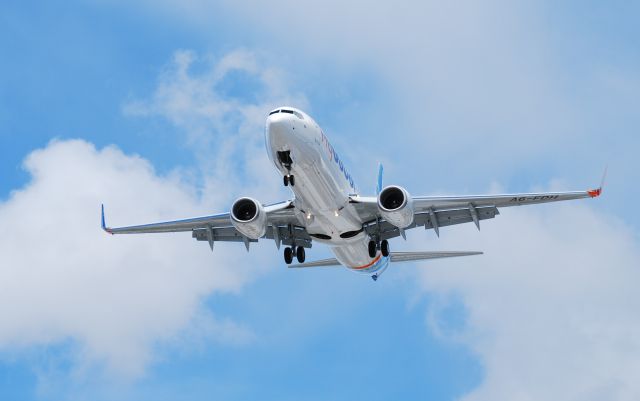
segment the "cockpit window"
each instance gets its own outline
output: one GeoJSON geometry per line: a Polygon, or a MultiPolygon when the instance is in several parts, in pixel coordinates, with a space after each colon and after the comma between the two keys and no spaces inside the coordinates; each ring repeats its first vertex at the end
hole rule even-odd
{"type": "Polygon", "coordinates": [[[302,120],[304,120],[304,116],[300,112],[292,110],[286,109],[279,109],[272,111],[268,114],[271,115],[282,112],[281,113],[293,114],[298,118],[302,120]]]}

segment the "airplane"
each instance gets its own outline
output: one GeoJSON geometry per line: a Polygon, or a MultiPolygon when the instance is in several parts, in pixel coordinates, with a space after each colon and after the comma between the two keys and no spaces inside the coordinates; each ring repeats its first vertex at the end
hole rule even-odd
{"type": "Polygon", "coordinates": [[[472,222],[480,230],[480,221],[493,218],[499,214],[499,208],[598,197],[602,191],[602,184],[596,189],[584,191],[504,194],[500,195],[452,196],[411,196],[405,188],[397,185],[383,186],[383,167],[379,164],[375,196],[364,196],[357,190],[353,179],[342,159],[318,124],[307,113],[292,107],[280,107],[268,113],[265,130],[265,144],[269,158],[283,178],[283,185],[293,190],[293,199],[266,205],[251,197],[242,197],[233,202],[229,212],[194,218],[126,227],[108,228],[105,222],[104,205],[102,205],[102,229],[110,234],[190,232],[197,241],[207,241],[212,251],[216,242],[243,242],[248,252],[251,243],[264,239],[273,240],[278,249],[284,244],[284,261],[290,268],[303,268],[341,265],[352,271],[369,275],[375,282],[391,263],[409,261],[478,255],[483,252],[391,252],[388,240],[401,236],[406,240],[406,230],[418,227],[433,230],[439,238],[441,227],[472,222]],[[311,248],[314,242],[329,246],[336,257],[305,263],[305,249],[311,248]],[[294,256],[298,263],[292,264],[294,256]]]}

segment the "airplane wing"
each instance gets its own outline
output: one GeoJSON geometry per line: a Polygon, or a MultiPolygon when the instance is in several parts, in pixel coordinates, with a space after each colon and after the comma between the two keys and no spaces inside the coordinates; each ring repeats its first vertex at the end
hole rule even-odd
{"type": "MultiPolygon", "coordinates": [[[[104,205],[102,207],[102,229],[110,234],[138,234],[145,233],[192,232],[192,237],[200,241],[208,241],[212,249],[214,241],[237,242],[244,242],[248,250],[248,243],[258,241],[249,239],[237,231],[231,222],[230,213],[223,213],[207,216],[148,224],[112,228],[105,225],[104,205]]],[[[303,227],[298,226],[298,220],[291,200],[279,203],[265,206],[268,226],[264,238],[274,239],[278,248],[281,244],[292,245],[295,240],[297,246],[311,247],[311,238],[303,227]]]]}
{"type": "MultiPolygon", "coordinates": [[[[478,255],[483,254],[482,252],[446,251],[434,251],[430,252],[391,252],[390,255],[391,262],[403,262],[421,260],[446,258],[453,257],[478,255]]],[[[299,264],[291,265],[287,266],[290,268],[327,267],[340,266],[340,264],[336,258],[330,258],[321,260],[299,264]]]]}
{"type": "Polygon", "coordinates": [[[425,196],[413,198],[414,212],[414,222],[403,230],[399,229],[383,219],[379,214],[376,197],[365,197],[355,196],[351,198],[351,202],[362,219],[369,223],[365,224],[367,232],[379,235],[381,240],[404,235],[404,230],[422,226],[426,229],[433,229],[439,236],[439,228],[445,226],[473,222],[479,229],[481,220],[493,218],[499,214],[499,208],[587,198],[595,198],[601,194],[602,187],[596,189],[584,191],[532,193],[502,194],[498,195],[446,196],[425,196]]]}

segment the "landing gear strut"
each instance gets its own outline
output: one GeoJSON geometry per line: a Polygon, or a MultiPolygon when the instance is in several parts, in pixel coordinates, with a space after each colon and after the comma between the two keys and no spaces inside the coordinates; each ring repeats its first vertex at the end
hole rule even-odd
{"type": "MultiPolygon", "coordinates": [[[[291,167],[293,162],[289,150],[285,151],[278,151],[277,156],[278,160],[285,169],[289,172],[291,171],[291,167]]],[[[295,181],[293,175],[287,173],[283,179],[284,186],[290,186],[288,185],[295,186],[295,181]]]]}

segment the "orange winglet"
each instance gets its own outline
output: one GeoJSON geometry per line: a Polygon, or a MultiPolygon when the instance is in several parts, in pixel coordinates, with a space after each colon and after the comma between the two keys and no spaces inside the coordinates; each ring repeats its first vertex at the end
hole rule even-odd
{"type": "Polygon", "coordinates": [[[608,166],[606,166],[604,170],[603,175],[601,181],[600,187],[596,189],[586,191],[591,198],[594,198],[600,196],[602,192],[602,190],[604,186],[608,168],[608,166]]]}
{"type": "Polygon", "coordinates": [[[590,197],[594,198],[600,196],[602,191],[602,188],[596,188],[598,189],[588,190],[587,193],[588,193],[590,197]]]}

